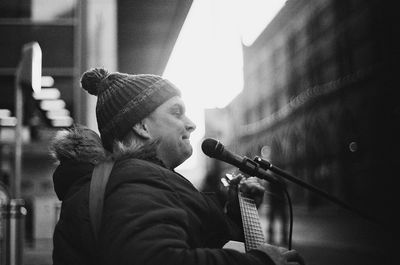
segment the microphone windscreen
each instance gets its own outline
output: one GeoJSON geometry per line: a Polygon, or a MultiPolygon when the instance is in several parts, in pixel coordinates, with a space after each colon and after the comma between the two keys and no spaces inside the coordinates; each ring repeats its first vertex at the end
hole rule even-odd
{"type": "Polygon", "coordinates": [[[203,141],[201,146],[202,150],[207,156],[214,157],[217,155],[217,147],[219,143],[217,140],[210,138],[208,138],[203,141]]]}

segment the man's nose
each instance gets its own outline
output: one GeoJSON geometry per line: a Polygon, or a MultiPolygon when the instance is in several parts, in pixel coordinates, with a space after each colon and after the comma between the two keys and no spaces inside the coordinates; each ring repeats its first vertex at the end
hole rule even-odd
{"type": "Polygon", "coordinates": [[[185,126],[186,130],[190,132],[194,131],[196,129],[196,125],[188,118],[186,116],[186,121],[185,126]]]}

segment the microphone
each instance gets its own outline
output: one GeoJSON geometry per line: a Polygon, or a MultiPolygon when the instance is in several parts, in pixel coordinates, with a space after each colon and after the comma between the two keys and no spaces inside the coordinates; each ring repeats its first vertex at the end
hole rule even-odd
{"type": "Polygon", "coordinates": [[[246,157],[242,157],[229,151],[225,148],[223,144],[216,140],[211,138],[206,138],[202,143],[201,147],[203,152],[209,157],[214,158],[232,165],[236,167],[241,171],[251,176],[256,176],[262,179],[272,182],[281,182],[271,175],[257,163],[254,161],[246,157]]]}
{"type": "Polygon", "coordinates": [[[243,172],[252,176],[255,176],[268,181],[283,184],[280,179],[268,174],[266,170],[269,170],[276,174],[280,177],[290,181],[303,187],[346,209],[351,211],[368,220],[377,224],[382,224],[378,220],[371,216],[329,194],[326,192],[293,176],[287,172],[273,165],[268,161],[264,160],[260,157],[256,157],[252,160],[246,157],[242,157],[226,150],[223,144],[216,140],[211,138],[206,138],[203,142],[201,147],[203,151],[207,156],[223,161],[236,167],[243,172]]]}

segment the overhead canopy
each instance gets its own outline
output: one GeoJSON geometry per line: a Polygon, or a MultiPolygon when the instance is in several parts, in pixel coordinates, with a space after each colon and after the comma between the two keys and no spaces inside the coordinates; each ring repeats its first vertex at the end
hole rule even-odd
{"type": "Polygon", "coordinates": [[[161,75],[165,68],[177,38],[193,1],[191,0],[133,0],[120,0],[118,3],[118,67],[120,71],[132,73],[148,73],[161,75]]]}

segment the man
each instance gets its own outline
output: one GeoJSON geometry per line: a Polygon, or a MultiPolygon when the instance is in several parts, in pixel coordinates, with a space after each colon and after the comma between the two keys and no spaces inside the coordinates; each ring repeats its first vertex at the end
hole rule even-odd
{"type": "MultiPolygon", "coordinates": [[[[119,73],[109,73],[103,69],[92,69],[82,76],[82,87],[90,93],[97,96],[96,113],[101,139],[93,132],[85,128],[77,127],[57,137],[52,145],[53,152],[60,162],[53,176],[55,190],[62,203],[60,219],[55,229],[53,258],[54,264],[189,264],[303,264],[296,250],[291,251],[266,244],[261,245],[258,249],[245,253],[221,248],[227,241],[244,239],[239,219],[231,220],[223,211],[221,206],[213,198],[199,192],[187,179],[175,172],[174,168],[186,160],[193,153],[189,138],[196,126],[185,116],[185,106],[176,87],[168,81],[156,75],[131,75],[119,73]],[[104,197],[100,230],[95,241],[91,227],[88,207],[90,179],[94,165],[102,161],[107,156],[111,156],[115,163],[109,178],[104,197]]],[[[264,190],[253,179],[242,183],[243,190],[248,190],[251,196],[260,196],[264,190]]]]}

